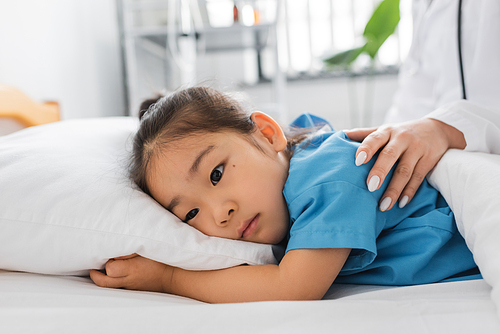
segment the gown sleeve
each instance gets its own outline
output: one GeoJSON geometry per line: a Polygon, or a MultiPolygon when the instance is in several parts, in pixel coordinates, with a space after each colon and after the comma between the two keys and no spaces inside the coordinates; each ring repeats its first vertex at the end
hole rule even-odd
{"type": "Polygon", "coordinates": [[[317,185],[307,190],[295,198],[289,205],[289,210],[292,223],[287,251],[294,249],[343,248],[352,248],[351,253],[343,269],[360,269],[370,264],[377,255],[376,238],[384,226],[377,226],[377,199],[366,190],[344,181],[336,181],[317,185]]]}

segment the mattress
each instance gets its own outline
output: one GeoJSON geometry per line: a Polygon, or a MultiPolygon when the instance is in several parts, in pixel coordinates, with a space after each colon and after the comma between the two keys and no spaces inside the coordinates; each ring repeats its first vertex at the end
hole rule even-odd
{"type": "Polygon", "coordinates": [[[53,276],[0,270],[0,333],[207,333],[401,333],[500,333],[500,326],[495,305],[490,296],[492,288],[483,280],[475,280],[402,287],[389,287],[334,284],[322,301],[283,301],[212,305],[181,297],[166,294],[102,288],[96,287],[89,278],[72,276],[53,276]]]}

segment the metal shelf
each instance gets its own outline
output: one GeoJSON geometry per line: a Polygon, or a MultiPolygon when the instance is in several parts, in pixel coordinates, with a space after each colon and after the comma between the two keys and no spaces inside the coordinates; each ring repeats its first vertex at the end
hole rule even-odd
{"type": "MultiPolygon", "coordinates": [[[[144,76],[140,68],[141,57],[138,53],[151,55],[155,60],[145,65],[152,66],[155,62],[159,68],[155,73],[164,83],[165,88],[184,86],[196,76],[197,57],[203,53],[233,52],[251,49],[256,50],[258,66],[260,67],[261,53],[264,49],[269,48],[273,50],[276,72],[270,79],[273,90],[273,100],[262,108],[269,107],[274,110],[266,110],[284,122],[286,118],[286,109],[284,103],[284,97],[286,86],[286,79],[279,62],[275,22],[246,26],[236,22],[230,27],[210,27],[205,8],[201,7],[194,8],[199,18],[197,24],[190,23],[190,29],[185,29],[180,19],[181,15],[174,15],[174,11],[178,11],[182,4],[182,0],[148,1],[117,0],[123,58],[129,114],[135,114],[140,101],[152,93],[143,87],[144,76]],[[174,23],[163,22],[150,25],[137,25],[135,19],[142,10],[163,10],[162,14],[167,15],[167,20],[174,23]],[[180,77],[179,83],[171,83],[176,72],[180,77]],[[174,8],[170,13],[170,8],[174,8]]],[[[259,80],[262,73],[261,68],[259,68],[259,80]]],[[[205,1],[198,0],[198,6],[205,1]]],[[[191,6],[196,2],[190,1],[191,6]]]]}

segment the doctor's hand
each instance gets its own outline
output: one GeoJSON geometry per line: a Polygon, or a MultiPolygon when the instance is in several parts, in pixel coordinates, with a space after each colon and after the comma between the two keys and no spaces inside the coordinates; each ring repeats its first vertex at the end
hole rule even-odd
{"type": "Polygon", "coordinates": [[[106,274],[94,269],[90,270],[90,277],[97,286],[110,288],[123,288],[135,290],[158,292],[167,292],[167,287],[172,276],[174,267],[169,266],[134,254],[127,256],[111,259],[105,264],[106,274]]]}
{"type": "Polygon", "coordinates": [[[355,161],[358,166],[368,162],[379,151],[379,155],[367,178],[367,186],[370,191],[376,191],[384,181],[391,168],[398,162],[397,166],[386,190],[379,201],[379,207],[381,211],[390,210],[398,200],[400,208],[404,207],[413,197],[426,176],[448,149],[453,148],[463,149],[467,145],[463,133],[451,126],[434,119],[425,118],[418,120],[396,124],[385,125],[378,128],[356,129],[345,132],[350,139],[361,143],[356,153],[355,161]]]}

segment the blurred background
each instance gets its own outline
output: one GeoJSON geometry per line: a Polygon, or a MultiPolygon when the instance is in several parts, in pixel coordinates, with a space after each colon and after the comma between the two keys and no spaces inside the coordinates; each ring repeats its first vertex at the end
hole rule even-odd
{"type": "Polygon", "coordinates": [[[82,1],[51,0],[0,1],[0,83],[18,88],[37,101],[52,100],[59,101],[62,119],[136,115],[141,101],[159,92],[169,91],[195,84],[203,84],[239,94],[255,107],[286,123],[305,111],[328,119],[338,129],[381,124],[397,87],[397,71],[409,50],[412,35],[411,0],[399,0],[400,21],[395,31],[380,48],[373,59],[364,53],[348,65],[328,67],[324,60],[339,52],[362,45],[365,26],[381,1],[377,0],[89,0],[82,1]]]}

